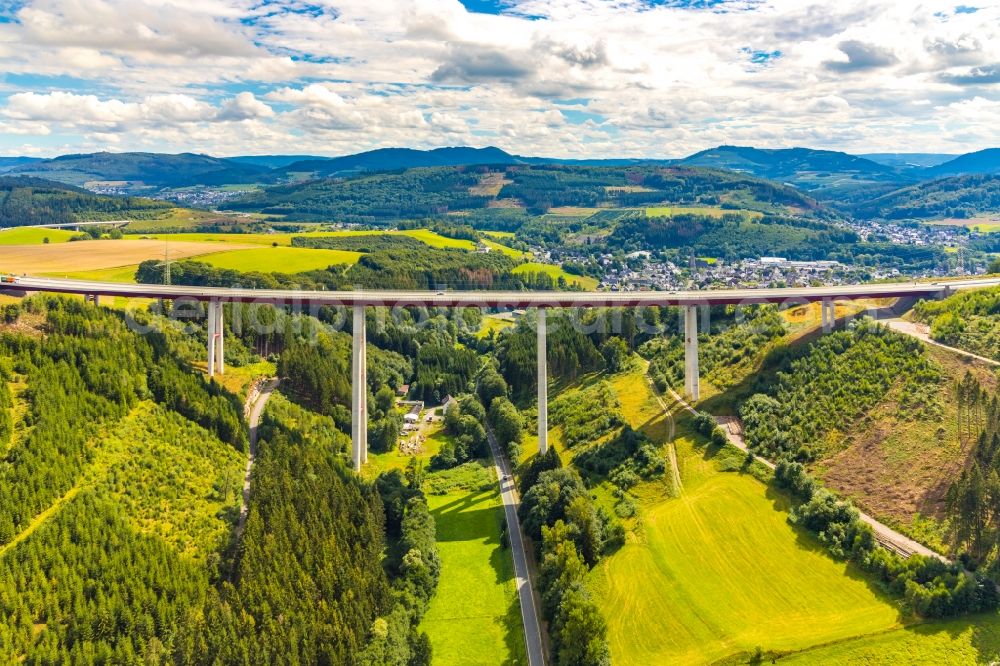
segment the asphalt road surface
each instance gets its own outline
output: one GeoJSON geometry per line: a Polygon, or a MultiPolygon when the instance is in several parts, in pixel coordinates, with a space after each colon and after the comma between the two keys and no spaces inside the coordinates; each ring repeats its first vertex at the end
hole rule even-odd
{"type": "Polygon", "coordinates": [[[520,604],[529,666],[544,666],[545,662],[540,619],[530,581],[528,562],[523,537],[517,515],[518,499],[515,484],[506,455],[502,452],[491,429],[487,429],[488,439],[498,475],[506,520],[510,545],[514,563],[515,578],[520,604]]]}
{"type": "Polygon", "coordinates": [[[311,305],[338,305],[403,306],[408,305],[526,307],[613,307],[618,306],[730,304],[772,302],[783,303],[810,302],[826,299],[850,299],[915,296],[932,297],[951,291],[1000,285],[1000,278],[971,279],[932,283],[889,283],[819,287],[684,291],[588,292],[558,291],[446,291],[353,290],[346,291],[280,290],[113,283],[81,280],[40,278],[20,276],[13,282],[0,284],[4,291],[34,291],[150,298],[210,300],[311,305]]]}

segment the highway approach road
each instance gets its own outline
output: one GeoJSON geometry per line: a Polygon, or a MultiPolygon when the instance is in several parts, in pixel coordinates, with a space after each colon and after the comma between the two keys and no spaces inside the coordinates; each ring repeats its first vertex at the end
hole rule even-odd
{"type": "Polygon", "coordinates": [[[529,666],[545,666],[544,650],[541,632],[541,623],[530,580],[528,561],[523,538],[517,514],[518,502],[516,487],[509,463],[505,454],[500,448],[492,429],[487,429],[488,439],[498,475],[507,526],[507,531],[514,562],[515,578],[519,598],[529,666]]]}

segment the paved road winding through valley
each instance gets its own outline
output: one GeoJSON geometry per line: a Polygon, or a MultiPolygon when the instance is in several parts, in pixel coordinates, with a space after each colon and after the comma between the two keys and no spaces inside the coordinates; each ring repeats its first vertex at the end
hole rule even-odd
{"type": "Polygon", "coordinates": [[[247,414],[249,429],[249,447],[247,463],[245,471],[239,520],[236,532],[236,540],[238,541],[244,530],[248,514],[249,506],[252,467],[255,461],[257,440],[257,430],[261,414],[273,391],[278,385],[280,380],[276,378],[264,381],[258,390],[251,389],[247,402],[247,414]]]}
{"type": "Polygon", "coordinates": [[[509,461],[500,448],[492,429],[488,427],[487,434],[499,481],[507,526],[507,531],[514,562],[515,578],[520,604],[529,666],[544,666],[545,661],[540,619],[531,583],[527,557],[523,536],[517,515],[518,499],[516,488],[509,461]]]}

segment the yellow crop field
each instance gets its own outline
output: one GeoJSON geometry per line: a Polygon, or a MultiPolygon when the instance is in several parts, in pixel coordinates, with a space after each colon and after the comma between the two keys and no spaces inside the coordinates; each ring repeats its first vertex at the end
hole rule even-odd
{"type": "MultiPolygon", "coordinates": [[[[148,259],[161,259],[164,255],[164,243],[153,240],[140,240],[128,242],[119,240],[93,240],[43,245],[0,245],[0,272],[36,274],[57,274],[62,275],[72,272],[89,271],[134,265],[148,259]]],[[[202,255],[219,251],[218,246],[210,243],[196,242],[170,242],[169,253],[172,260],[202,255]]],[[[255,246],[232,244],[230,249],[251,248],[255,246]]]]}

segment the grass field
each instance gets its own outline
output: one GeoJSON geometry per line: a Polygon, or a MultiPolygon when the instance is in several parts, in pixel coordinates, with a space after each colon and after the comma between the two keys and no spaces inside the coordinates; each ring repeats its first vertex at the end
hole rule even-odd
{"type": "Polygon", "coordinates": [[[61,243],[66,242],[78,232],[65,229],[14,228],[9,230],[0,232],[0,245],[39,245],[44,244],[44,239],[48,238],[50,243],[61,243]]]}
{"type": "Polygon", "coordinates": [[[480,329],[476,335],[480,338],[487,337],[491,331],[498,334],[502,331],[515,325],[515,321],[511,318],[503,318],[495,316],[487,316],[483,318],[480,329]]]}
{"type": "Polygon", "coordinates": [[[530,253],[511,248],[498,242],[487,239],[483,239],[483,243],[494,251],[498,251],[517,260],[528,259],[532,256],[530,253]]]}
{"type": "Polygon", "coordinates": [[[598,283],[596,279],[589,277],[572,275],[563,270],[560,266],[549,264],[545,264],[534,262],[528,262],[518,266],[513,269],[513,273],[534,272],[543,273],[550,276],[554,279],[561,277],[565,279],[567,283],[574,283],[578,284],[585,289],[595,289],[598,283]]]}
{"type": "Polygon", "coordinates": [[[683,487],[681,498],[642,503],[639,530],[631,534],[625,547],[596,567],[591,579],[609,624],[609,639],[615,664],[704,664],[757,648],[787,651],[897,627],[901,621],[896,607],[872,588],[858,570],[830,558],[814,537],[787,524],[787,501],[750,476],[720,471],[715,462],[686,435],[676,440],[683,487]]]}
{"type": "Polygon", "coordinates": [[[753,211],[724,209],[719,207],[693,206],[662,206],[658,207],[650,207],[646,208],[646,217],[669,217],[686,214],[716,217],[721,217],[726,214],[742,214],[757,218],[762,217],[762,213],[753,211]]]}
{"type": "Polygon", "coordinates": [[[496,487],[488,491],[452,492],[442,495],[428,495],[428,502],[437,526],[437,543],[442,562],[440,583],[419,628],[427,633],[431,641],[434,666],[468,666],[527,665],[510,550],[499,547],[500,527],[504,516],[496,487]]]}
{"type": "Polygon", "coordinates": [[[218,268],[260,272],[295,273],[312,270],[317,270],[340,264],[355,264],[363,253],[339,250],[281,247],[266,247],[262,248],[215,253],[198,259],[218,268]]]}
{"type": "Polygon", "coordinates": [[[976,664],[994,664],[1000,660],[1000,614],[994,613],[952,620],[931,622],[863,637],[813,649],[781,658],[776,663],[784,665],[817,665],[836,664],[840,666],[894,666],[898,664],[923,664],[939,666],[960,666],[976,664]]]}
{"type": "Polygon", "coordinates": [[[135,283],[135,274],[138,268],[138,264],[85,271],[69,271],[71,272],[60,271],[40,274],[41,277],[66,278],[84,280],[110,282],[131,283],[135,283]]]}
{"type": "MultiPolygon", "coordinates": [[[[91,240],[79,242],[42,245],[0,245],[0,271],[5,272],[34,274],[49,273],[65,274],[69,272],[91,271],[135,265],[147,259],[161,259],[164,255],[164,243],[154,240],[123,241],[119,240],[91,240]]],[[[220,249],[215,244],[200,242],[171,242],[169,248],[170,258],[179,259],[216,252],[220,249]]],[[[231,249],[251,249],[256,246],[234,244],[231,249]]]]}

